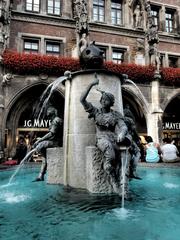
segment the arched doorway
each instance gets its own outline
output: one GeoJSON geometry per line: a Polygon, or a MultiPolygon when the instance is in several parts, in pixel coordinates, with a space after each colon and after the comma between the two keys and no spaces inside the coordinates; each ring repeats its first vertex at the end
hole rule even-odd
{"type": "MultiPolygon", "coordinates": [[[[41,137],[48,131],[49,123],[48,119],[46,117],[38,120],[34,118],[34,109],[37,104],[40,100],[40,97],[45,89],[46,89],[47,85],[43,83],[37,84],[29,87],[20,93],[16,97],[11,106],[7,115],[6,123],[5,138],[5,153],[6,157],[11,157],[14,155],[16,148],[16,144],[20,136],[24,137],[29,145],[29,149],[37,137],[41,137]]],[[[56,107],[58,111],[58,115],[63,118],[64,114],[64,97],[60,91],[56,90],[50,99],[49,103],[55,107],[56,107]]],[[[63,140],[63,131],[61,134],[63,140]]]]}
{"type": "Polygon", "coordinates": [[[175,140],[175,144],[178,148],[180,152],[180,113],[179,109],[180,103],[180,95],[179,95],[175,97],[169,102],[164,111],[163,118],[163,138],[170,138],[174,140],[175,140]]]}

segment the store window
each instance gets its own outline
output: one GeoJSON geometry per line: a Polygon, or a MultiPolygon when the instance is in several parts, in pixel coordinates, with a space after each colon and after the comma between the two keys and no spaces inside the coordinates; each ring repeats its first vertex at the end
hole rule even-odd
{"type": "Polygon", "coordinates": [[[105,1],[103,0],[93,0],[93,20],[95,21],[104,22],[105,18],[105,1]]]}
{"type": "Polygon", "coordinates": [[[151,6],[151,13],[153,17],[154,21],[154,23],[159,29],[159,9],[153,6],[151,6]]]}
{"type": "Polygon", "coordinates": [[[118,25],[122,24],[122,5],[121,0],[112,0],[111,5],[111,20],[112,24],[118,24],[118,25]]]}
{"type": "Polygon", "coordinates": [[[61,5],[61,0],[48,0],[47,3],[47,13],[49,14],[56,15],[60,15],[61,11],[60,13],[61,7],[60,9],[61,5]]]}
{"type": "Polygon", "coordinates": [[[171,10],[166,10],[166,15],[165,13],[166,19],[166,32],[170,33],[173,32],[174,28],[174,12],[170,11],[171,10]]]}
{"type": "Polygon", "coordinates": [[[46,54],[51,55],[55,55],[59,56],[61,52],[61,44],[60,42],[46,41],[46,54]]]}
{"type": "Polygon", "coordinates": [[[169,63],[169,67],[178,68],[179,66],[178,67],[179,58],[175,56],[169,56],[168,59],[169,63]]]}
{"type": "Polygon", "coordinates": [[[26,0],[26,4],[25,7],[26,11],[37,12],[41,11],[40,10],[40,0],[26,0]]]}
{"type": "Polygon", "coordinates": [[[112,61],[115,63],[122,64],[120,63],[124,62],[124,50],[114,49],[112,53],[112,61]]]}
{"type": "Polygon", "coordinates": [[[24,44],[23,51],[26,53],[38,53],[39,51],[39,41],[35,39],[24,39],[24,44]]]}

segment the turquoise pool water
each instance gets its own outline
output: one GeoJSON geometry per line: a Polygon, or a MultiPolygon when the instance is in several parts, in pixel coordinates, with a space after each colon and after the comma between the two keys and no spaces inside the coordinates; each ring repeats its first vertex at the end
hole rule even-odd
{"type": "Polygon", "coordinates": [[[133,201],[129,202],[125,202],[125,209],[121,209],[121,200],[116,196],[94,196],[82,191],[66,189],[61,186],[53,185],[48,185],[44,182],[32,182],[37,173],[37,169],[25,169],[20,172],[11,186],[5,187],[12,172],[10,171],[0,171],[0,239],[3,240],[67,240],[180,240],[180,169],[163,169],[139,168],[139,174],[143,177],[142,181],[135,180],[130,183],[132,191],[133,201]]]}

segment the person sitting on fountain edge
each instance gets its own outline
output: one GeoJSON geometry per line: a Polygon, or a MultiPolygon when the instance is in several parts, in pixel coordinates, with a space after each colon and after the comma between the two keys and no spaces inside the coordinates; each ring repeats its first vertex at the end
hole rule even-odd
{"type": "Polygon", "coordinates": [[[60,145],[60,130],[63,122],[62,119],[58,117],[57,111],[58,110],[51,106],[47,108],[47,117],[51,120],[51,124],[50,124],[48,133],[44,136],[38,140],[34,143],[33,148],[35,148],[37,152],[42,154],[44,158],[44,159],[42,162],[42,163],[39,175],[35,180],[36,181],[44,181],[44,176],[46,172],[47,168],[46,149],[49,148],[56,147],[60,145]]]}
{"type": "Polygon", "coordinates": [[[121,160],[117,157],[119,153],[119,148],[118,144],[123,142],[130,145],[131,143],[131,138],[128,134],[128,130],[123,117],[121,113],[113,110],[111,108],[114,104],[114,96],[110,93],[98,90],[102,95],[100,101],[102,108],[97,108],[90,103],[86,99],[92,87],[99,84],[99,79],[98,81],[97,77],[95,73],[95,80],[89,85],[85,91],[81,96],[80,101],[84,108],[89,114],[88,118],[93,118],[95,122],[96,126],[96,143],[97,147],[102,153],[104,157],[104,164],[103,168],[109,177],[109,182],[113,189],[115,193],[120,194],[120,180],[116,170],[117,162],[121,160]]]}

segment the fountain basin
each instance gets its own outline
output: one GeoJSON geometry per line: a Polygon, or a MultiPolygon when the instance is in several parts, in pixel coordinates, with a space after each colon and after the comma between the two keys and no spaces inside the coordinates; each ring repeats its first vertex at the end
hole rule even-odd
{"type": "Polygon", "coordinates": [[[180,178],[180,169],[156,168],[147,168],[139,167],[138,172],[144,181],[139,181],[135,180],[130,182],[130,188],[133,189],[132,195],[133,201],[129,202],[125,202],[125,208],[121,209],[121,199],[117,196],[113,195],[109,196],[101,194],[90,194],[84,190],[65,188],[61,185],[50,185],[45,182],[31,182],[37,175],[39,169],[27,168],[21,170],[15,178],[14,183],[7,187],[7,182],[13,171],[0,171],[0,239],[14,239],[12,240],[20,239],[57,240],[61,239],[72,240],[82,240],[86,239],[95,240],[120,240],[131,240],[133,234],[133,240],[152,240],[157,239],[162,240],[178,240],[180,233],[179,224],[180,206],[179,202],[180,190],[179,176],[180,178]]]}

